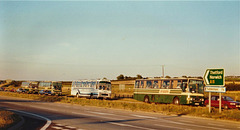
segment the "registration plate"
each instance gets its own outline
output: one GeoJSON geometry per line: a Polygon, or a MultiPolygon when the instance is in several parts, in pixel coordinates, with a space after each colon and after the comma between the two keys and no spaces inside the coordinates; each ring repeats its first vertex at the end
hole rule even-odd
{"type": "Polygon", "coordinates": [[[195,105],[199,105],[199,103],[195,103],[195,105]]]}

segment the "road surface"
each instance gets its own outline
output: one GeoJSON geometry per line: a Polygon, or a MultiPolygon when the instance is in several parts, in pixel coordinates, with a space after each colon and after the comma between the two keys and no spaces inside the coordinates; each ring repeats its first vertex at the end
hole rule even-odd
{"type": "MultiPolygon", "coordinates": [[[[101,129],[105,130],[118,129],[125,129],[148,130],[166,129],[179,130],[200,130],[204,129],[213,130],[223,130],[240,129],[240,123],[238,122],[229,121],[215,120],[203,118],[199,118],[184,116],[174,116],[164,115],[152,113],[139,112],[135,112],[123,110],[109,109],[104,108],[94,107],[75,105],[60,103],[54,103],[37,101],[20,98],[0,96],[0,107],[2,108],[9,109],[22,112],[28,115],[31,113],[33,117],[35,116],[39,119],[45,120],[45,124],[43,124],[43,129],[52,130],[80,130],[101,129]]],[[[38,127],[34,128],[38,130],[38,127]]]]}

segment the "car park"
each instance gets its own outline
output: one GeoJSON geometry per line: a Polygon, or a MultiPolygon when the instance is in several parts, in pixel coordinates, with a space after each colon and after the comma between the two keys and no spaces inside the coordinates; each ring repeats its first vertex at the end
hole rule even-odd
{"type": "MultiPolygon", "coordinates": [[[[221,103],[221,107],[225,109],[240,109],[240,102],[236,101],[234,101],[231,97],[227,96],[222,96],[221,103]]],[[[214,107],[219,107],[219,96],[214,95],[212,96],[211,97],[211,106],[214,107]]],[[[207,106],[209,105],[209,101],[208,97],[205,101],[205,105],[207,106]]]]}

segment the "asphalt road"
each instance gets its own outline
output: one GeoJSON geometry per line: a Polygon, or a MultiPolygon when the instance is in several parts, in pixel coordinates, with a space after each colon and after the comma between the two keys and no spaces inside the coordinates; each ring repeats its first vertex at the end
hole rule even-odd
{"type": "MultiPolygon", "coordinates": [[[[32,114],[31,116],[43,120],[45,120],[45,124],[42,125],[43,129],[52,130],[77,130],[100,129],[106,130],[117,129],[146,129],[144,130],[166,129],[179,130],[177,129],[196,130],[200,130],[204,129],[213,130],[221,130],[240,129],[240,123],[238,122],[227,121],[207,119],[203,118],[199,118],[184,116],[171,116],[152,113],[136,112],[121,110],[92,107],[68,104],[43,102],[19,98],[9,97],[0,96],[0,107],[7,109],[15,110],[23,112],[27,115],[32,114]]],[[[31,127],[31,129],[39,129],[39,127],[31,127]]]]}

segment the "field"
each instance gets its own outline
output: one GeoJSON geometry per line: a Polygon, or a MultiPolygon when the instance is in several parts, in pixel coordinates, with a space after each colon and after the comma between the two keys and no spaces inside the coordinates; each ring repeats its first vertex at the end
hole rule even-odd
{"type": "Polygon", "coordinates": [[[7,92],[0,92],[0,95],[7,96],[19,97],[37,100],[50,102],[69,103],[74,104],[78,104],[84,106],[94,106],[108,108],[112,108],[128,110],[135,111],[151,112],[165,114],[170,115],[172,114],[181,116],[182,115],[187,115],[201,117],[205,117],[217,119],[222,119],[240,121],[240,110],[223,110],[221,114],[218,113],[218,109],[212,108],[212,113],[208,113],[208,108],[206,107],[197,107],[185,105],[162,104],[149,104],[141,102],[131,99],[111,100],[88,99],[82,98],[71,97],[61,96],[62,97],[56,96],[46,96],[40,95],[26,94],[22,94],[7,92]]]}
{"type": "Polygon", "coordinates": [[[1,110],[0,108],[0,129],[6,129],[11,126],[15,123],[19,121],[20,121],[20,117],[14,113],[9,111],[1,110]]]}

